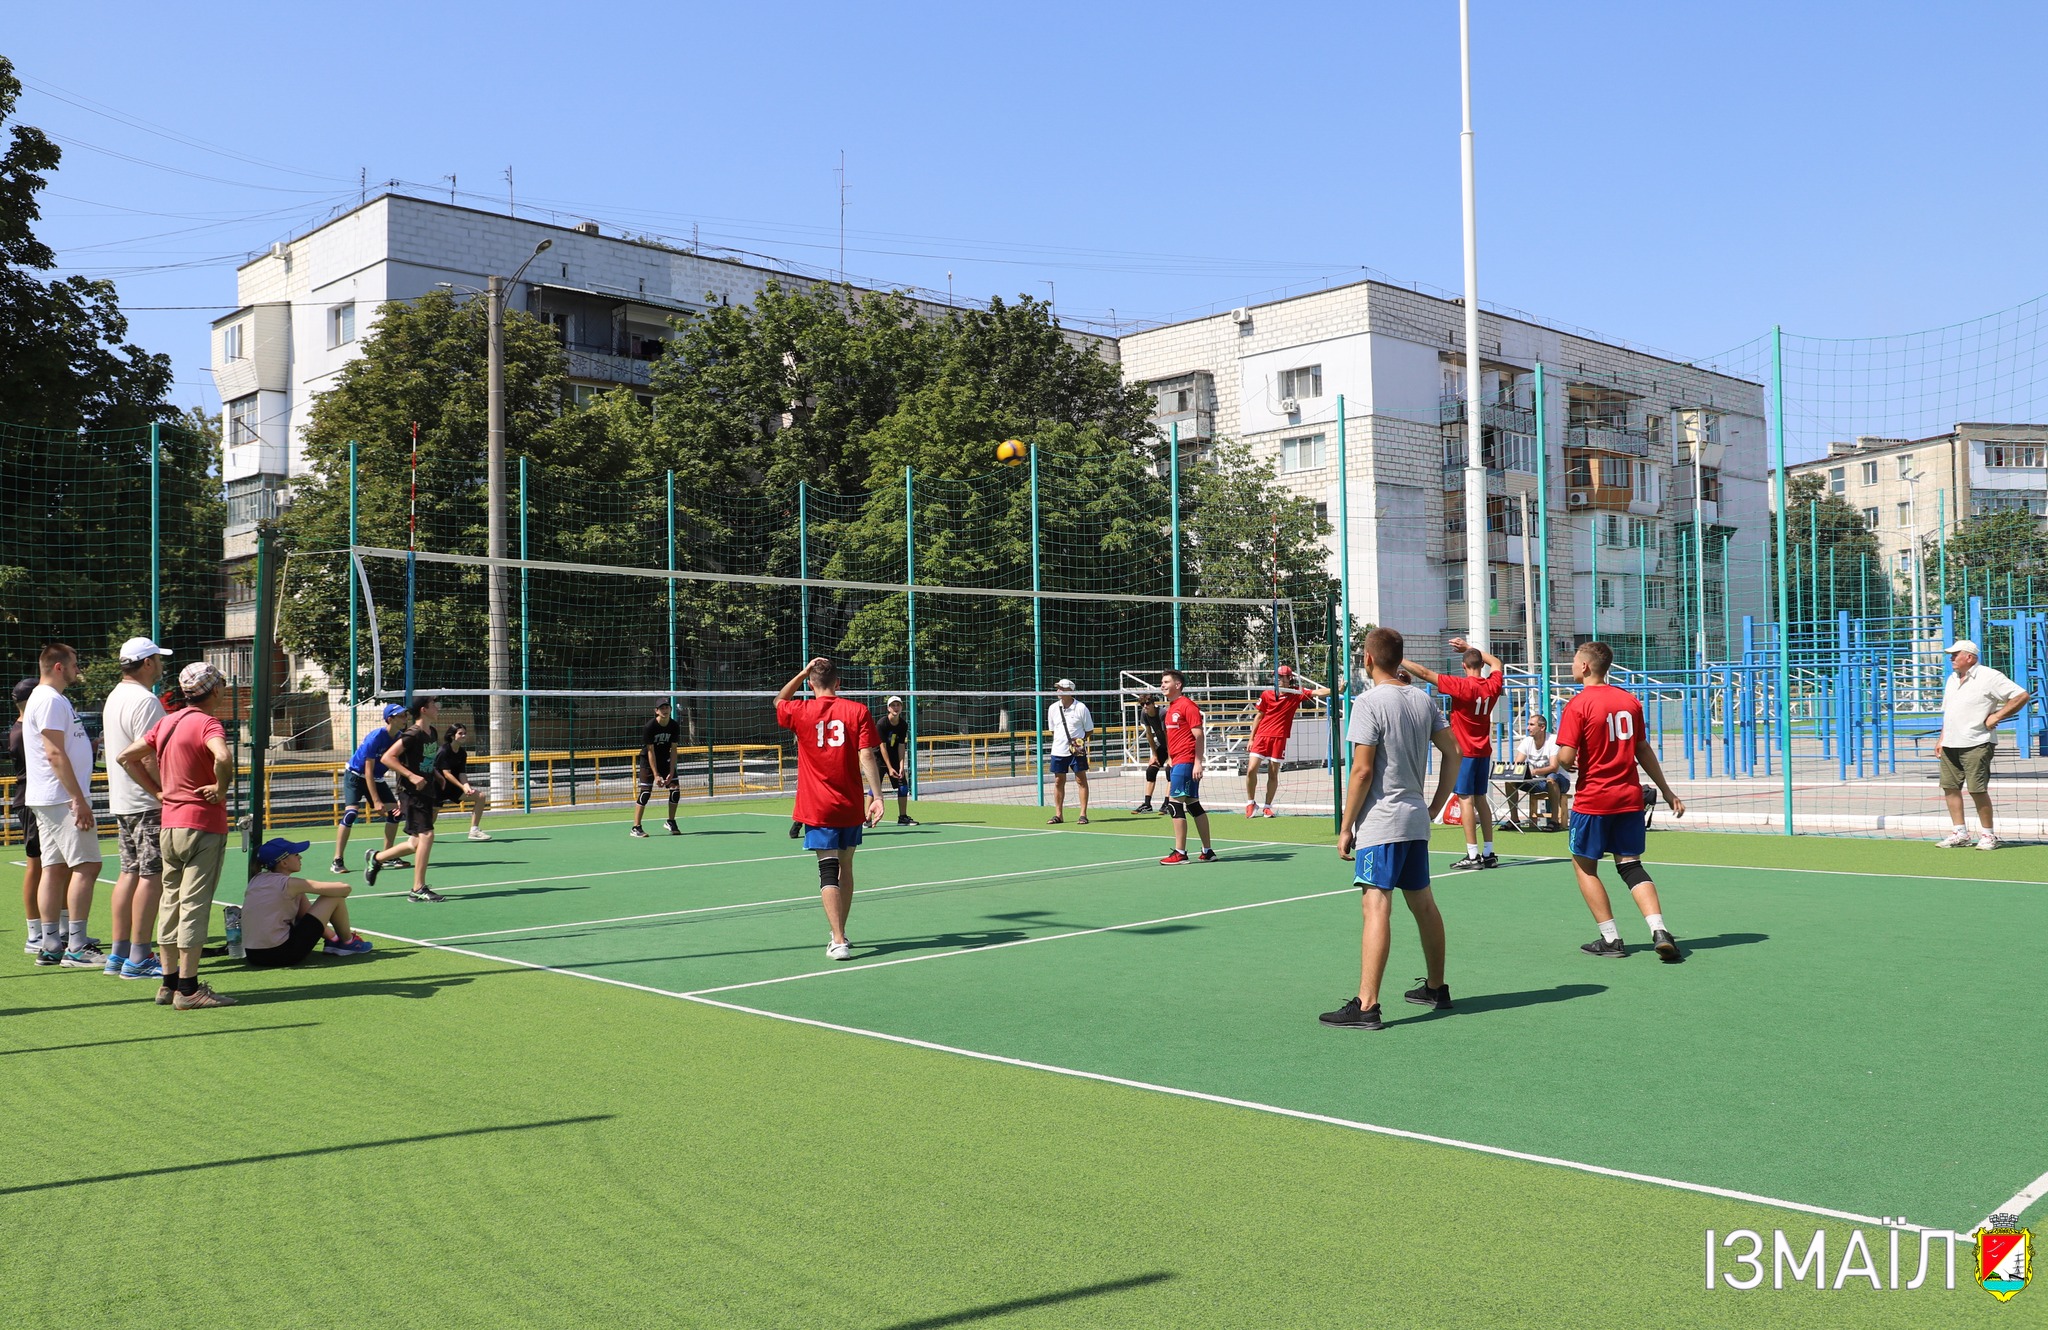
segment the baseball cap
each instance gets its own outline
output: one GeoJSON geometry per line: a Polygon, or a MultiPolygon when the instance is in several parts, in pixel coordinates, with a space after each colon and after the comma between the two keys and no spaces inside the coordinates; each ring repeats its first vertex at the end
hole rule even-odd
{"type": "Polygon", "coordinates": [[[277,862],[287,855],[302,854],[310,848],[310,842],[296,842],[280,836],[266,841],[257,851],[257,859],[259,866],[268,869],[274,867],[277,862]]]}
{"type": "Polygon", "coordinates": [[[672,702],[666,698],[660,698],[655,704],[655,710],[672,710],[673,706],[672,702]]]}
{"type": "Polygon", "coordinates": [[[386,706],[381,713],[383,719],[387,721],[398,716],[409,714],[407,709],[403,704],[394,703],[386,706]]]}
{"type": "Polygon", "coordinates": [[[1278,666],[1277,671],[1278,676],[1282,678],[1291,678],[1294,672],[1291,666],[1283,664],[1278,666]]]}
{"type": "Polygon", "coordinates": [[[1946,654],[1953,655],[1964,652],[1981,656],[1981,652],[1978,646],[1974,641],[1967,639],[1959,639],[1946,648],[1946,654]]]}
{"type": "Polygon", "coordinates": [[[1075,690],[1075,684],[1071,679],[1063,678],[1056,682],[1055,686],[1056,690],[1060,691],[1071,692],[1075,690]]]}
{"type": "Polygon", "coordinates": [[[18,681],[13,689],[13,699],[18,704],[25,704],[39,685],[39,679],[31,677],[18,681]]]}
{"type": "Polygon", "coordinates": [[[125,664],[136,664],[155,656],[170,657],[172,653],[156,644],[153,640],[147,637],[134,637],[127,640],[119,650],[119,660],[125,664]]]}
{"type": "Polygon", "coordinates": [[[899,704],[903,703],[903,698],[898,695],[890,695],[885,702],[885,706],[899,704]]]}
{"type": "Polygon", "coordinates": [[[203,698],[214,691],[224,680],[220,672],[208,662],[198,661],[187,665],[179,674],[178,681],[181,692],[189,699],[203,698]]]}

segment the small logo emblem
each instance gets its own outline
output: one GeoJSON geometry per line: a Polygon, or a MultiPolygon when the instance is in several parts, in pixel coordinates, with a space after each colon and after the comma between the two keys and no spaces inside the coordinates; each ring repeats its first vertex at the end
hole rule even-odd
{"type": "Polygon", "coordinates": [[[1992,1215],[1975,1235],[1977,1254],[1977,1280],[1984,1289],[2001,1302],[2008,1301],[2029,1284],[2031,1278],[2032,1246],[2032,1231],[2020,1227],[2019,1215],[2001,1213],[1992,1215]]]}

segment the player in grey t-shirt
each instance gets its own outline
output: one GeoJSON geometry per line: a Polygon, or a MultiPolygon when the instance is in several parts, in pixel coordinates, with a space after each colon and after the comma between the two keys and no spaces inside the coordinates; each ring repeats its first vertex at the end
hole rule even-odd
{"type": "Polygon", "coordinates": [[[1366,634],[1365,645],[1373,687],[1353,701],[1347,732],[1353,757],[1338,848],[1344,859],[1355,859],[1355,882],[1363,889],[1361,975],[1358,996],[1319,1018],[1325,1025],[1364,1029],[1383,1029],[1378,993],[1390,950],[1391,892],[1399,888],[1417,924],[1428,972],[1421,986],[1404,994],[1406,1000],[1441,1012],[1452,1008],[1445,972],[1446,931],[1431,891],[1427,859],[1430,824],[1452,795],[1459,759],[1456,743],[1441,712],[1423,691],[1407,683],[1400,669],[1406,646],[1400,633],[1382,626],[1366,634]],[[1431,747],[1440,755],[1435,793],[1426,800],[1423,792],[1431,747]]]}

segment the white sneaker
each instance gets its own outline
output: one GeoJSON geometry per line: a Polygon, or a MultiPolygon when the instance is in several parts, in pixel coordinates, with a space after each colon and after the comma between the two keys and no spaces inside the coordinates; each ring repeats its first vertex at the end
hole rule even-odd
{"type": "Polygon", "coordinates": [[[484,831],[480,828],[472,827],[467,834],[467,840],[485,842],[493,839],[490,833],[484,831]]]}
{"type": "Polygon", "coordinates": [[[1971,841],[1970,835],[1965,830],[1958,830],[1953,832],[1947,837],[1937,843],[1944,848],[1957,848],[1969,845],[1971,841]]]}
{"type": "Polygon", "coordinates": [[[1982,834],[1976,842],[1976,849],[1987,851],[1998,849],[2002,843],[1995,833],[1987,831],[1982,834]]]}
{"type": "Polygon", "coordinates": [[[826,954],[830,960],[841,961],[851,959],[852,949],[850,942],[833,942],[828,945],[826,954]]]}

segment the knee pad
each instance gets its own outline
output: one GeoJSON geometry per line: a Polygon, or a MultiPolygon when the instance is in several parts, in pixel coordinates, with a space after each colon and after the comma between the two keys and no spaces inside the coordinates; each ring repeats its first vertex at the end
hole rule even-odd
{"type": "Polygon", "coordinates": [[[836,888],[840,882],[841,861],[836,855],[819,859],[819,869],[821,888],[836,888]]]}
{"type": "Polygon", "coordinates": [[[1155,782],[1162,768],[1157,762],[1147,764],[1145,771],[1145,779],[1148,786],[1155,782]]]}
{"type": "Polygon", "coordinates": [[[342,815],[341,824],[342,828],[352,828],[359,819],[361,811],[358,807],[350,806],[345,809],[342,815]]]}
{"type": "Polygon", "coordinates": [[[680,793],[679,788],[671,788],[667,794],[667,802],[671,817],[680,800],[680,793]]]}
{"type": "Polygon", "coordinates": [[[1638,859],[1617,863],[1617,874],[1626,886],[1632,889],[1652,880],[1651,875],[1638,859]]]}
{"type": "Polygon", "coordinates": [[[1206,811],[1200,800],[1187,800],[1184,804],[1185,815],[1191,817],[1200,817],[1206,815],[1206,811]]]}
{"type": "Polygon", "coordinates": [[[643,787],[637,792],[636,799],[637,806],[644,808],[650,800],[651,794],[651,789],[643,787]]]}
{"type": "Polygon", "coordinates": [[[1162,811],[1172,820],[1182,820],[1187,816],[1181,803],[1169,797],[1162,803],[1162,811]]]}

